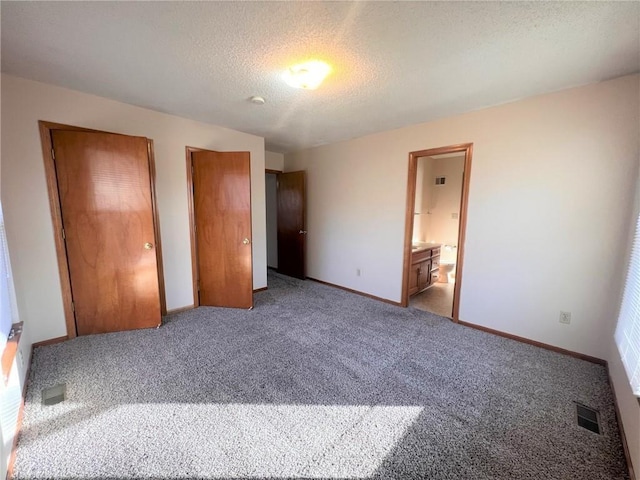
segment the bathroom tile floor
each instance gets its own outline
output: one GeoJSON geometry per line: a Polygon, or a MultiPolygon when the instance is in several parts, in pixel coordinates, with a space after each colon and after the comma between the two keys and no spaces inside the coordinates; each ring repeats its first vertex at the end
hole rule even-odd
{"type": "Polygon", "coordinates": [[[454,283],[436,283],[423,292],[410,298],[409,305],[418,309],[436,314],[444,317],[451,318],[453,305],[454,283]]]}

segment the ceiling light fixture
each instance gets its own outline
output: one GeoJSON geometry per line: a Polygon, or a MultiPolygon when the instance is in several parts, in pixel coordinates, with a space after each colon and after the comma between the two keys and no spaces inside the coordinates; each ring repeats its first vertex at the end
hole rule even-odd
{"type": "Polygon", "coordinates": [[[257,96],[253,96],[249,98],[249,100],[250,102],[258,105],[262,105],[265,103],[265,99],[263,97],[257,96]]]}
{"type": "Polygon", "coordinates": [[[313,90],[317,89],[332,69],[327,63],[317,60],[312,60],[307,62],[295,65],[291,67],[285,72],[284,77],[285,80],[291,87],[313,90]]]}

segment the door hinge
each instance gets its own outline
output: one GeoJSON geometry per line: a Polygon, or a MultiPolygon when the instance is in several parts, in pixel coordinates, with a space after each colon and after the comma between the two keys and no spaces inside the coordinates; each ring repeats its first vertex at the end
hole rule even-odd
{"type": "Polygon", "coordinates": [[[64,228],[61,229],[62,238],[66,240],[66,236],[64,228]]]}
{"type": "Polygon", "coordinates": [[[199,279],[197,283],[197,289],[199,293],[200,291],[200,284],[199,279]]]}
{"type": "Polygon", "coordinates": [[[53,148],[51,150],[51,155],[53,160],[55,160],[55,152],[53,148]]]}
{"type": "Polygon", "coordinates": [[[71,305],[72,310],[75,314],[75,305],[73,301],[72,300],[71,305]]]}

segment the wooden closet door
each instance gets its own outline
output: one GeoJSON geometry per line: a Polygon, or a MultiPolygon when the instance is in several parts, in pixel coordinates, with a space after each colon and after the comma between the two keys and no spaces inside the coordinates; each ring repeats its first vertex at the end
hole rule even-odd
{"type": "Polygon", "coordinates": [[[306,278],[305,262],[306,258],[306,232],[305,221],[306,188],[304,171],[292,172],[277,174],[277,227],[278,273],[302,279],[306,278]]]}
{"type": "Polygon", "coordinates": [[[194,217],[200,305],[242,308],[252,308],[253,302],[251,208],[250,173],[250,152],[219,152],[202,150],[192,152],[194,217]]]}
{"type": "Polygon", "coordinates": [[[161,313],[157,262],[155,248],[155,236],[147,138],[102,133],[56,130],[52,132],[57,180],[78,335],[110,332],[158,326],[161,322],[161,313]]]}

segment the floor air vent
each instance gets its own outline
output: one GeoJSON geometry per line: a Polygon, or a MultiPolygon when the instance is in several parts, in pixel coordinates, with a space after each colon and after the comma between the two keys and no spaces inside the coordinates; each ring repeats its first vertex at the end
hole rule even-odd
{"type": "Polygon", "coordinates": [[[66,384],[60,384],[53,387],[44,389],[42,391],[42,402],[44,406],[54,405],[61,402],[65,400],[66,394],[66,384]]]}
{"type": "Polygon", "coordinates": [[[576,404],[577,417],[577,421],[578,425],[595,433],[600,434],[601,432],[599,422],[599,416],[597,411],[595,410],[580,404],[576,404]]]}

